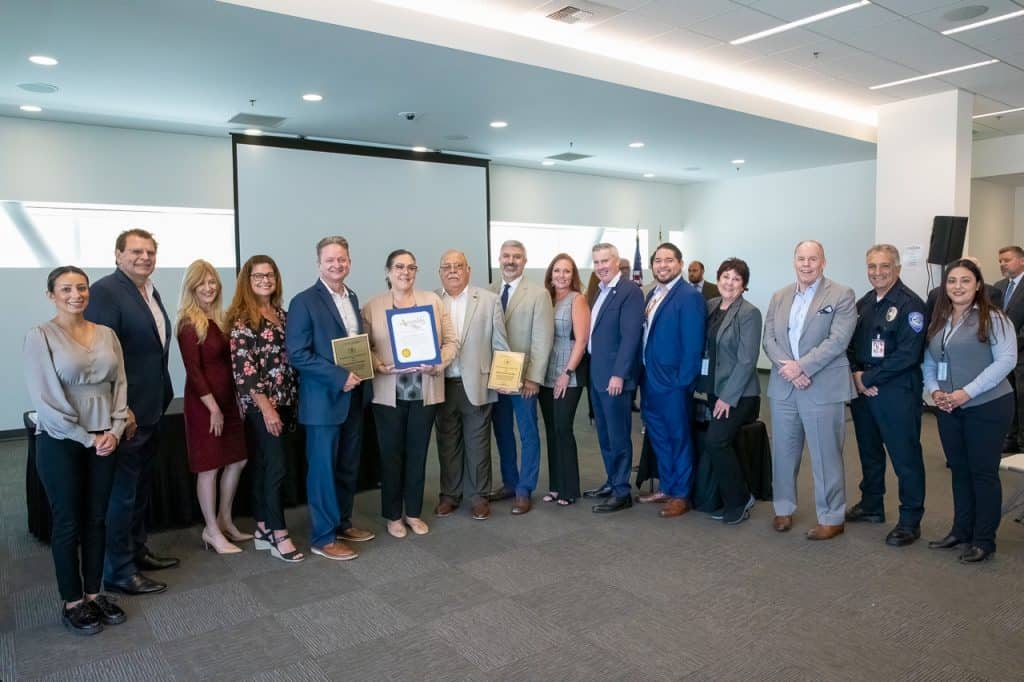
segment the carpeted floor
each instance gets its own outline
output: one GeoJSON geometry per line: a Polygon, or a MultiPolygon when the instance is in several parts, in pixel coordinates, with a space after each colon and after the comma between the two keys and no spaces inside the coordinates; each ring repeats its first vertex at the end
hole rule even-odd
{"type": "MultiPolygon", "coordinates": [[[[995,560],[979,566],[960,565],[952,552],[929,551],[923,541],[901,550],[882,544],[890,525],[853,525],[838,539],[824,543],[806,542],[802,532],[815,521],[806,457],[801,475],[802,504],[793,532],[781,536],[771,530],[771,504],[757,503],[750,522],[730,528],[696,512],[669,521],[656,518],[657,509],[642,505],[610,516],[593,515],[587,503],[566,508],[540,503],[525,517],[511,517],[509,502],[495,504],[490,521],[473,521],[465,507],[447,520],[424,514],[432,533],[398,541],[385,534],[375,491],[357,498],[357,523],[378,533],[356,561],[337,563],[313,556],[294,567],[251,549],[233,557],[202,551],[198,527],[153,535],[150,545],[157,553],[181,557],[182,566],[153,575],[171,584],[166,594],[120,600],[130,620],[90,638],[72,636],[61,627],[50,551],[27,535],[24,502],[24,442],[0,443],[0,680],[108,680],[219,679],[298,680],[894,680],[1024,679],[1024,526],[1004,519],[995,560]]],[[[924,436],[928,481],[924,539],[943,536],[951,519],[951,495],[932,416],[924,416],[924,436]]],[[[590,487],[603,481],[602,463],[584,410],[578,420],[583,484],[590,487]]],[[[858,501],[859,466],[851,426],[846,451],[849,503],[858,501]]],[[[293,535],[307,548],[308,516],[304,507],[288,512],[293,535]]],[[[433,453],[428,471],[428,502],[436,502],[437,463],[433,453]]],[[[889,492],[886,513],[895,520],[895,496],[889,492]]]]}

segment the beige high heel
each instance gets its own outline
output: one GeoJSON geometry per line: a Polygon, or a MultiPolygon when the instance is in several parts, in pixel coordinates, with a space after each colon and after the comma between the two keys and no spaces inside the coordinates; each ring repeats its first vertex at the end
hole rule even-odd
{"type": "Polygon", "coordinates": [[[216,539],[208,535],[206,527],[201,534],[202,541],[206,549],[211,549],[218,554],[232,554],[241,553],[243,550],[224,538],[222,543],[218,543],[216,539]]]}

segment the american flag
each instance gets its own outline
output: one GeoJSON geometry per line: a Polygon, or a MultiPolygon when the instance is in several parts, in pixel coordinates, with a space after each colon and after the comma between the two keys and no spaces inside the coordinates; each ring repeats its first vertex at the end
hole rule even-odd
{"type": "Polygon", "coordinates": [[[639,229],[637,227],[636,234],[635,249],[632,274],[632,279],[638,286],[642,286],[643,282],[643,275],[642,260],[640,248],[639,229]]]}

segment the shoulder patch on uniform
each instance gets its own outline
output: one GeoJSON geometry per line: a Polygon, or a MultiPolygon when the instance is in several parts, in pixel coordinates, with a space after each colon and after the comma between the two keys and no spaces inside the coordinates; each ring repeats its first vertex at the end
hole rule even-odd
{"type": "Polygon", "coordinates": [[[908,321],[909,325],[913,330],[914,332],[919,333],[924,329],[924,315],[919,312],[911,312],[908,316],[908,321]]]}

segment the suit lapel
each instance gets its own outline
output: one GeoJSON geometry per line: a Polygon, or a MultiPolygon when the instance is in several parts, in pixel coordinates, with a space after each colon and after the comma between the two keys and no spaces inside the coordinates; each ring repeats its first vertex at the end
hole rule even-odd
{"type": "Polygon", "coordinates": [[[477,309],[479,297],[476,287],[470,289],[464,318],[460,336],[460,342],[464,342],[473,317],[477,309]]]}
{"type": "MultiPolygon", "coordinates": [[[[516,307],[522,302],[526,295],[529,285],[525,279],[521,279],[510,299],[508,300],[505,312],[506,321],[512,315],[516,307]]],[[[505,283],[503,281],[498,293],[500,298],[500,292],[505,283]]]]}
{"type": "Polygon", "coordinates": [[[596,329],[607,310],[615,299],[618,287],[622,284],[622,279],[620,278],[619,283],[608,291],[603,300],[597,316],[594,322],[593,328],[596,329]]]}
{"type": "MultiPolygon", "coordinates": [[[[654,316],[650,322],[650,328],[647,334],[650,334],[661,317],[661,312],[670,302],[673,296],[677,295],[677,291],[680,287],[685,285],[681,279],[666,293],[666,294],[660,302],[654,312],[654,316]]],[[[652,296],[655,290],[652,290],[651,294],[652,296]]]]}
{"type": "MultiPolygon", "coordinates": [[[[156,321],[148,304],[143,297],[141,293],[129,277],[119,270],[117,270],[119,281],[124,288],[128,289],[130,297],[136,303],[139,308],[139,312],[149,321],[151,329],[157,342],[166,350],[168,346],[161,342],[160,334],[156,325],[156,321]]],[[[159,307],[163,314],[163,321],[168,337],[169,332],[166,312],[158,295],[154,287],[154,297],[157,302],[159,307]]]]}
{"type": "Polygon", "coordinates": [[[804,319],[800,337],[802,339],[812,319],[821,308],[821,304],[827,295],[830,284],[828,279],[822,277],[816,292],[807,311],[804,319]]]}
{"type": "Polygon", "coordinates": [[[796,290],[796,284],[791,284],[783,296],[779,311],[776,317],[776,338],[780,340],[780,344],[792,358],[792,351],[790,342],[788,329],[790,317],[795,300],[796,290]]]}
{"type": "Polygon", "coordinates": [[[730,305],[716,335],[716,343],[720,342],[721,339],[724,332],[734,320],[742,303],[743,299],[741,295],[730,305]]]}
{"type": "Polygon", "coordinates": [[[331,294],[324,283],[318,280],[315,286],[315,290],[320,298],[321,302],[329,311],[335,321],[342,331],[342,336],[348,336],[348,331],[346,328],[331,294]]]}

